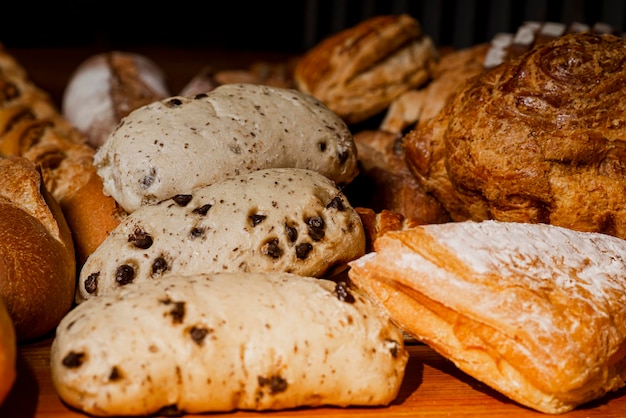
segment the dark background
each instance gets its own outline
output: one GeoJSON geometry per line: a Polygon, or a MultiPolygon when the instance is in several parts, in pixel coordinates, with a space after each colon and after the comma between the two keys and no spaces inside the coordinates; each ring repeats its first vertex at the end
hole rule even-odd
{"type": "Polygon", "coordinates": [[[595,23],[602,22],[611,24],[619,31],[624,31],[626,0],[554,0],[364,0],[222,1],[197,1],[177,0],[165,2],[125,1],[64,1],[36,2],[12,0],[4,1],[0,9],[0,42],[11,48],[69,47],[130,48],[149,45],[154,46],[274,51],[298,54],[310,48],[326,36],[377,14],[408,13],[417,18],[426,33],[440,46],[463,47],[490,40],[496,32],[514,32],[521,23],[530,20],[542,21],[595,23]]]}

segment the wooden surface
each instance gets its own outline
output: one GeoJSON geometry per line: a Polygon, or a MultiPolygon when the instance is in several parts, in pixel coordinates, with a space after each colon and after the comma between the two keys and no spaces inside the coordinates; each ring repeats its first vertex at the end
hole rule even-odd
{"type": "MultiPolygon", "coordinates": [[[[398,398],[389,407],[373,408],[304,408],[297,410],[262,412],[236,412],[218,415],[223,418],[260,416],[303,417],[320,417],[327,418],[353,416],[363,416],[392,418],[397,417],[496,417],[517,418],[550,416],[526,408],[514,403],[460,371],[451,363],[420,343],[408,345],[410,358],[403,383],[398,398]]],[[[19,347],[18,378],[12,390],[0,409],[0,418],[74,418],[87,416],[65,406],[57,396],[52,385],[49,368],[49,351],[51,339],[19,347]]],[[[626,418],[626,388],[558,417],[571,418],[626,418]]],[[[206,415],[187,415],[186,417],[206,417],[206,415]]]]}

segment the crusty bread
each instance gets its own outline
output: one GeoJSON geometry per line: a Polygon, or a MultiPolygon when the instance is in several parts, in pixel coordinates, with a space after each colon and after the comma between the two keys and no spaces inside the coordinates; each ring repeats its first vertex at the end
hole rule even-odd
{"type": "Polygon", "coordinates": [[[438,58],[438,54],[430,37],[423,33],[419,22],[408,14],[376,16],[328,37],[306,52],[298,61],[294,70],[294,80],[298,89],[314,96],[323,102],[349,124],[361,122],[385,110],[393,100],[406,91],[426,83],[431,76],[431,71],[438,58]]]}
{"type": "Polygon", "coordinates": [[[626,103],[623,89],[626,78],[626,68],[619,63],[626,62],[626,40],[615,36],[580,33],[567,35],[537,46],[526,54],[486,71],[465,85],[431,122],[408,132],[403,141],[408,165],[426,190],[432,192],[456,221],[492,219],[504,221],[549,223],[583,231],[596,231],[626,238],[626,182],[624,176],[626,125],[626,103]]]}
{"type": "Polygon", "coordinates": [[[189,193],[191,189],[208,185],[227,177],[267,168],[299,168],[315,170],[341,185],[349,183],[358,174],[356,149],[351,132],[342,120],[314,97],[294,90],[254,84],[225,84],[208,93],[190,97],[172,97],[139,108],[129,114],[96,153],[94,160],[98,173],[103,180],[105,192],[111,195],[126,211],[131,212],[145,204],[155,203],[181,193],[189,193]]]}
{"type": "Polygon", "coordinates": [[[343,194],[332,181],[316,171],[291,168],[276,168],[260,170],[226,179],[155,204],[143,206],[127,216],[88,259],[80,272],[77,298],[78,302],[101,295],[131,282],[152,281],[169,274],[192,274],[217,271],[285,271],[308,276],[325,277],[340,269],[345,269],[346,263],[364,254],[365,248],[365,237],[360,218],[343,194]]]}
{"type": "Polygon", "coordinates": [[[0,405],[3,403],[14,384],[17,377],[17,343],[13,321],[12,320],[2,298],[0,296],[0,405]]]}
{"type": "Polygon", "coordinates": [[[124,214],[112,198],[103,194],[101,183],[93,165],[94,150],[85,143],[85,137],[62,116],[45,92],[32,83],[25,70],[21,66],[8,52],[0,47],[0,139],[0,155],[24,157],[36,163],[40,168],[47,189],[61,206],[71,230],[78,260],[82,262],[99,244],[124,214]],[[80,193],[89,200],[75,199],[76,193],[80,193]],[[88,193],[81,190],[86,184],[89,188],[88,193]],[[83,212],[83,208],[87,208],[88,212],[83,212]]]}
{"type": "Polygon", "coordinates": [[[238,409],[271,410],[310,406],[387,405],[397,397],[408,358],[401,334],[382,310],[344,283],[286,273],[236,273],[232,272],[182,276],[174,275],[155,281],[135,283],[103,296],[85,301],[70,312],[59,326],[52,345],[50,362],[53,383],[60,397],[68,404],[92,415],[139,415],[220,412],[238,409]]]}
{"type": "Polygon", "coordinates": [[[62,317],[69,311],[73,302],[76,283],[76,261],[71,234],[58,203],[46,190],[39,171],[33,162],[21,157],[0,158],[0,296],[4,301],[14,323],[17,337],[20,342],[40,337],[54,329],[62,317]]]}
{"type": "Polygon", "coordinates": [[[95,148],[99,147],[124,117],[134,109],[160,99],[170,96],[165,73],[155,62],[146,56],[132,52],[114,50],[90,56],[78,66],[70,77],[62,98],[62,115],[85,135],[89,144],[95,148]]]}
{"type": "Polygon", "coordinates": [[[521,404],[545,413],[562,413],[625,386],[626,365],[626,241],[606,234],[581,232],[546,224],[465,221],[413,227],[402,231],[389,231],[375,240],[373,251],[350,264],[349,278],[390,312],[392,318],[404,331],[427,344],[452,361],[462,370],[521,404]]]}

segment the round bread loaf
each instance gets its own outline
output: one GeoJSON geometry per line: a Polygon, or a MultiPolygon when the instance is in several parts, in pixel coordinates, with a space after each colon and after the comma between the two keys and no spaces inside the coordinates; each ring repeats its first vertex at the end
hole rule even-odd
{"type": "Polygon", "coordinates": [[[194,97],[173,97],[141,107],[127,116],[96,153],[94,161],[98,173],[103,180],[105,192],[111,195],[128,213],[145,204],[155,203],[181,193],[187,193],[194,188],[208,185],[229,176],[248,173],[259,169],[289,167],[310,169],[320,172],[340,185],[349,183],[358,173],[356,151],[352,135],[344,122],[324,105],[311,96],[293,90],[253,84],[228,84],[194,97]]]}
{"type": "Polygon", "coordinates": [[[168,274],[187,274],[217,271],[283,271],[318,277],[328,275],[365,252],[365,234],[359,215],[331,180],[312,170],[289,168],[273,168],[229,178],[155,204],[141,207],[123,220],[88,259],[80,272],[77,299],[78,303],[130,283],[157,279],[168,274]]]}
{"type": "Polygon", "coordinates": [[[1,405],[13,386],[17,376],[17,345],[15,331],[13,322],[1,297],[0,298],[0,405],[1,405]]]}
{"type": "Polygon", "coordinates": [[[408,358],[401,333],[378,307],[344,283],[280,272],[266,273],[239,273],[231,272],[183,276],[171,275],[158,281],[135,283],[78,305],[61,321],[51,348],[51,371],[53,383],[60,397],[70,405],[92,415],[167,415],[227,411],[236,409],[271,410],[309,406],[387,405],[396,398],[401,384],[408,358]]]}
{"type": "Polygon", "coordinates": [[[74,71],[66,87],[62,100],[62,109],[64,117],[86,135],[88,143],[95,148],[101,145],[118,124],[122,118],[138,107],[169,96],[165,74],[156,63],[147,57],[133,52],[111,51],[89,57],[74,71]]]}
{"type": "Polygon", "coordinates": [[[3,299],[14,323],[18,341],[33,340],[53,330],[72,306],[76,282],[76,262],[71,234],[58,203],[49,194],[43,185],[41,175],[31,161],[20,157],[0,158],[0,295],[3,299]]]}

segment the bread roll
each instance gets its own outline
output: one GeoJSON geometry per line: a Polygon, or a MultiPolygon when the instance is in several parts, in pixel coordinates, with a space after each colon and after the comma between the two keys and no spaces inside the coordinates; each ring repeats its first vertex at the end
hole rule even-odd
{"type": "Polygon", "coordinates": [[[463,87],[432,121],[413,130],[404,137],[403,143],[408,164],[424,188],[435,195],[455,221],[493,219],[503,221],[547,223],[583,231],[603,232],[626,239],[626,182],[624,178],[626,159],[626,104],[623,86],[626,79],[626,40],[612,35],[576,33],[537,46],[524,55],[486,71],[463,87]]]}
{"type": "Polygon", "coordinates": [[[335,184],[323,175],[311,170],[284,168],[261,170],[229,178],[152,205],[143,206],[125,218],[89,258],[80,271],[77,302],[103,294],[132,282],[151,281],[170,274],[191,274],[216,271],[285,271],[298,274],[319,277],[332,274],[335,270],[344,268],[347,262],[364,254],[365,236],[359,216],[335,184]]]}
{"type": "Polygon", "coordinates": [[[328,37],[305,53],[298,61],[294,70],[294,80],[298,89],[314,96],[323,102],[349,124],[359,123],[385,110],[390,103],[406,91],[424,84],[430,79],[432,68],[438,59],[438,54],[430,37],[424,34],[419,23],[408,14],[376,16],[328,37]]]}
{"type": "Polygon", "coordinates": [[[312,97],[293,90],[250,84],[228,84],[219,87],[206,94],[190,97],[173,97],[144,106],[132,112],[111,135],[94,156],[98,173],[103,180],[105,192],[111,195],[126,211],[131,212],[146,204],[154,203],[231,176],[266,168],[296,167],[318,171],[341,185],[349,183],[357,174],[356,150],[351,133],[343,121],[320,102],[312,97]]]}
{"type": "Polygon", "coordinates": [[[68,404],[91,415],[135,415],[222,412],[238,409],[257,410],[272,410],[311,406],[387,405],[396,398],[408,359],[400,332],[383,312],[361,295],[354,292],[344,283],[285,273],[223,273],[182,276],[171,275],[160,280],[132,284],[79,305],[62,320],[52,345],[50,362],[53,383],[60,397],[68,404]]]}
{"type": "Polygon", "coordinates": [[[81,131],[87,138],[87,142],[94,148],[99,147],[124,117],[134,109],[150,103],[170,96],[165,73],[156,63],[146,56],[134,52],[118,51],[110,51],[90,56],[76,68],[69,80],[62,99],[62,110],[64,117],[81,131]]]}
{"type": "Polygon", "coordinates": [[[34,162],[40,167],[46,187],[60,205],[72,232],[77,257],[80,263],[99,245],[110,230],[117,225],[124,212],[112,198],[103,194],[102,183],[93,165],[94,149],[85,143],[85,137],[62,116],[45,92],[32,83],[26,72],[8,52],[0,47],[0,155],[24,157],[34,162]]]}
{"type": "Polygon", "coordinates": [[[521,404],[544,413],[564,413],[624,386],[626,374],[626,241],[605,234],[580,232],[552,225],[487,221],[479,222],[468,221],[415,227],[401,231],[390,231],[374,240],[374,251],[350,263],[349,278],[388,311],[392,318],[404,331],[429,345],[468,374],[521,404]]]}
{"type": "Polygon", "coordinates": [[[17,377],[17,344],[14,326],[13,322],[1,297],[0,298],[0,406],[3,403],[14,384],[17,377]]]}
{"type": "Polygon", "coordinates": [[[22,341],[35,339],[53,330],[72,306],[76,284],[76,262],[71,233],[57,202],[49,194],[45,188],[40,173],[34,163],[22,157],[9,157],[0,159],[0,296],[4,301],[14,323],[17,340],[22,341]]]}

